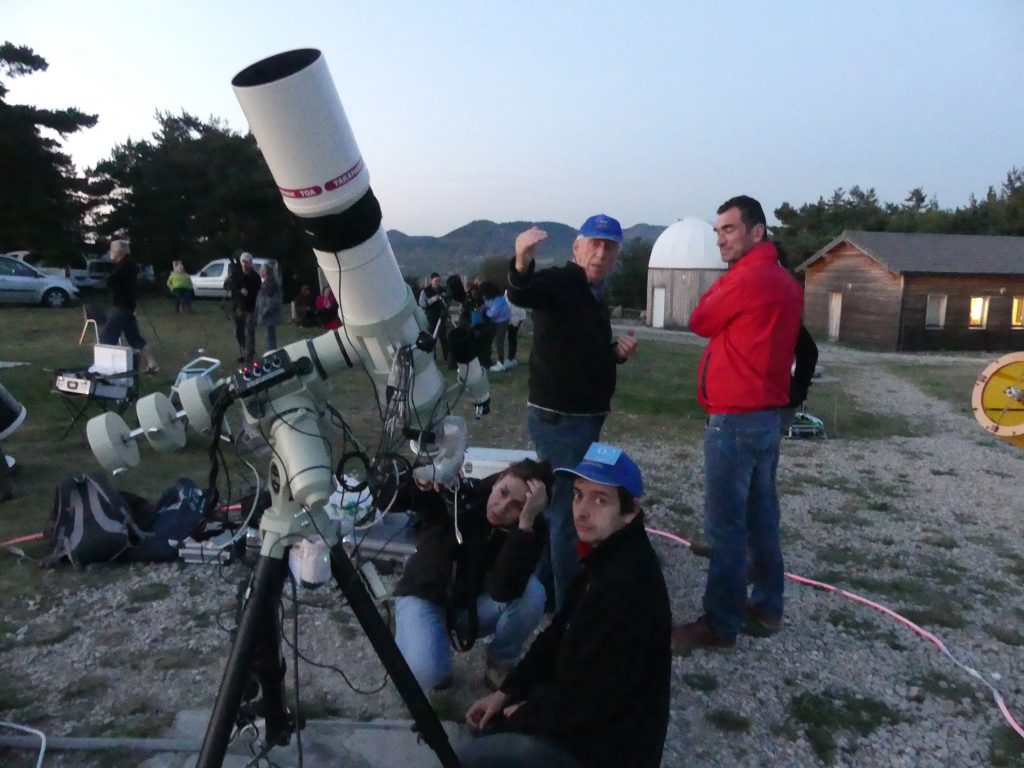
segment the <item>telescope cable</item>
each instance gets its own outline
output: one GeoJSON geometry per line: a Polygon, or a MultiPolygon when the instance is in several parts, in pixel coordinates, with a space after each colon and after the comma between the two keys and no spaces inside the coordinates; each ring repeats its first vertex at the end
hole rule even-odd
{"type": "Polygon", "coordinates": [[[28,733],[37,736],[40,740],[40,745],[36,768],[41,768],[46,751],[47,741],[45,733],[30,727],[21,725],[6,721],[0,721],[0,727],[8,728],[28,733]]]}
{"type": "MultiPolygon", "coordinates": [[[[1013,716],[998,689],[990,683],[980,672],[957,659],[937,636],[889,608],[855,593],[850,592],[829,584],[786,572],[785,577],[799,584],[833,593],[871,608],[896,621],[930,642],[960,669],[983,684],[990,690],[998,708],[1009,726],[1020,737],[1024,740],[1024,726],[1013,716]]],[[[692,546],[691,542],[675,534],[652,528],[646,527],[648,533],[660,536],[681,544],[688,548],[692,546]]],[[[993,679],[999,679],[995,673],[989,673],[993,679]]]]}

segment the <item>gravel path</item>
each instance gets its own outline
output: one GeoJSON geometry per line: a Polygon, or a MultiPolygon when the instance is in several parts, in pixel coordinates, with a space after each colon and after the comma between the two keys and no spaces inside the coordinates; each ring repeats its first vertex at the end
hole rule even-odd
{"type": "MultiPolygon", "coordinates": [[[[923,427],[921,436],[871,440],[786,441],[778,477],[783,499],[785,553],[788,571],[833,583],[901,611],[941,637],[955,655],[998,686],[1018,719],[1024,714],[1024,606],[1019,595],[1024,563],[1020,479],[1024,474],[1024,452],[989,437],[969,418],[872,365],[867,354],[826,348],[822,364],[839,364],[861,410],[913,414],[923,427]]],[[[930,643],[877,612],[830,593],[788,583],[785,630],[771,639],[741,638],[735,651],[725,654],[699,653],[674,660],[672,710],[664,766],[955,766],[1019,765],[1021,744],[1004,725],[987,689],[952,665],[930,643]]],[[[5,682],[0,719],[42,723],[50,735],[155,735],[180,710],[212,705],[229,643],[226,633],[244,569],[173,565],[123,567],[113,583],[106,570],[76,574],[66,568],[46,573],[50,596],[34,604],[3,607],[0,660],[5,682]]],[[[646,471],[650,524],[690,538],[699,537],[702,477],[699,445],[639,444],[626,446],[646,471]]],[[[360,629],[332,592],[302,591],[300,642],[304,654],[340,668],[362,690],[380,687],[384,674],[360,629]]],[[[391,684],[373,695],[356,695],[336,673],[300,665],[303,697],[318,717],[405,717],[403,705],[391,684]]],[[[706,564],[683,547],[660,538],[655,540],[663,561],[678,622],[698,614],[706,564]]],[[[482,694],[480,648],[459,658],[456,689],[434,698],[442,717],[457,719],[470,700],[482,694]]],[[[97,757],[56,755],[50,765],[101,765],[97,757]]]]}

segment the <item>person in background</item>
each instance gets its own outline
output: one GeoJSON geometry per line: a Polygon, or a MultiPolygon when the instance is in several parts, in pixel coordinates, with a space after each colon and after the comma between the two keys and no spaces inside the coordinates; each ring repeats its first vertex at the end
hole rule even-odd
{"type": "Polygon", "coordinates": [[[506,289],[505,295],[509,308],[508,337],[508,354],[505,366],[506,369],[516,368],[518,364],[517,360],[518,338],[519,331],[526,319],[527,315],[526,311],[508,300],[508,293],[506,289]]]}
{"type": "MultiPolygon", "coordinates": [[[[508,275],[508,294],[513,303],[531,310],[534,327],[528,387],[527,430],[539,457],[555,466],[575,466],[598,437],[609,411],[616,384],[617,366],[634,356],[638,340],[631,332],[615,340],[612,335],[609,311],[603,299],[605,280],[617,262],[623,240],[621,226],[616,219],[600,213],[585,220],[572,246],[573,259],[563,266],[536,270],[535,249],[548,235],[536,226],[518,235],[508,275]]],[[[565,476],[556,479],[546,516],[551,534],[549,552],[541,564],[540,579],[553,593],[556,609],[563,606],[568,585],[578,569],[577,538],[572,522],[572,484],[565,476]]]]}
{"type": "Polygon", "coordinates": [[[259,270],[261,285],[257,297],[255,314],[257,326],[265,328],[267,351],[278,348],[276,328],[281,322],[282,312],[282,297],[280,288],[273,270],[268,263],[264,263],[259,270]]]}
{"type": "Polygon", "coordinates": [[[175,301],[175,313],[191,313],[191,307],[193,291],[191,279],[187,273],[182,262],[175,260],[172,269],[167,281],[167,285],[175,301]]]}
{"type": "Polygon", "coordinates": [[[329,285],[325,285],[315,302],[315,307],[317,314],[321,321],[322,327],[326,330],[334,330],[338,328],[342,325],[339,315],[339,306],[329,285]]]}
{"type": "Polygon", "coordinates": [[[582,570],[572,582],[565,605],[553,618],[495,692],[476,701],[467,711],[466,722],[478,736],[455,747],[463,768],[507,768],[511,766],[559,768],[659,768],[669,719],[672,659],[670,643],[671,611],[661,566],[645,530],[640,500],[644,492],[641,471],[628,455],[617,447],[594,443],[577,466],[556,469],[556,474],[572,479],[572,511],[579,542],[582,570]]]}
{"type": "Polygon", "coordinates": [[[145,370],[147,374],[153,375],[159,372],[159,367],[139,329],[137,318],[135,312],[137,305],[137,285],[138,267],[130,255],[130,244],[124,240],[114,240],[110,247],[110,256],[115,265],[107,279],[107,285],[111,295],[112,308],[99,335],[100,344],[117,345],[123,333],[130,346],[144,356],[147,366],[145,370]]]}
{"type": "Polygon", "coordinates": [[[259,276],[253,268],[253,256],[247,252],[242,252],[239,256],[239,268],[233,269],[224,286],[229,289],[232,301],[235,336],[240,351],[239,362],[250,362],[255,360],[256,301],[261,285],[259,276]]]}
{"type": "Polygon", "coordinates": [[[478,638],[494,634],[487,653],[485,682],[495,689],[520,656],[524,644],[541,621],[545,600],[544,587],[532,576],[547,537],[542,519],[536,519],[546,505],[552,477],[550,465],[526,459],[482,480],[462,480],[456,493],[440,488],[414,490],[409,507],[416,512],[420,529],[416,550],[407,563],[396,590],[396,643],[423,689],[446,688],[452,680],[452,642],[461,650],[468,650],[478,638]]]}
{"type": "Polygon", "coordinates": [[[314,311],[315,298],[309,285],[304,283],[300,288],[295,298],[292,303],[292,322],[305,327],[307,323],[307,318],[314,311]]]}
{"type": "Polygon", "coordinates": [[[799,284],[780,262],[774,245],[768,240],[766,219],[761,204],[750,196],[735,196],[718,207],[715,229],[719,249],[728,269],[700,299],[689,320],[690,331],[709,340],[698,367],[698,400],[708,414],[704,437],[705,483],[705,534],[710,556],[703,600],[704,613],[694,621],[672,628],[674,649],[685,654],[696,648],[716,650],[732,648],[742,627],[751,634],[772,633],[781,627],[783,612],[784,567],[780,538],[780,512],[776,487],[781,431],[780,411],[790,401],[791,371],[801,324],[803,294],[799,284]],[[748,580],[753,586],[748,598],[748,580]]]}
{"type": "Polygon", "coordinates": [[[485,309],[484,280],[482,276],[475,277],[467,291],[467,297],[468,311],[474,345],[481,366],[486,369],[490,369],[492,365],[492,344],[495,330],[494,325],[487,315],[485,309]]]}
{"type": "Polygon", "coordinates": [[[432,334],[436,331],[443,357],[450,369],[458,367],[450,355],[448,336],[448,328],[450,321],[447,292],[441,282],[441,277],[439,273],[433,271],[419,296],[418,303],[424,312],[429,332],[432,334]]]}
{"type": "Polygon", "coordinates": [[[508,327],[510,311],[508,303],[501,288],[496,284],[490,281],[485,281],[481,286],[481,292],[484,298],[484,314],[493,326],[493,343],[497,359],[493,366],[488,369],[494,372],[499,372],[505,370],[505,339],[508,327]]]}

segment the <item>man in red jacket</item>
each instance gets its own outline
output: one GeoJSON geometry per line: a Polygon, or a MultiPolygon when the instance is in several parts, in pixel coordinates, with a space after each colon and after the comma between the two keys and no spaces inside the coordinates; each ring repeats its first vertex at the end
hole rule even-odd
{"type": "Polygon", "coordinates": [[[711,551],[703,603],[704,614],[694,622],[673,628],[674,650],[685,653],[695,648],[731,648],[744,622],[750,632],[770,632],[779,629],[782,620],[784,571],[779,532],[779,507],[775,484],[780,442],[780,411],[789,401],[790,371],[801,322],[803,297],[801,287],[779,262],[775,248],[767,239],[766,220],[761,204],[746,195],[727,200],[719,209],[715,228],[720,253],[729,270],[704,294],[690,318],[690,331],[710,339],[698,369],[698,399],[708,414],[704,440],[705,468],[705,534],[711,551]],[[748,571],[753,587],[748,600],[748,571]]]}

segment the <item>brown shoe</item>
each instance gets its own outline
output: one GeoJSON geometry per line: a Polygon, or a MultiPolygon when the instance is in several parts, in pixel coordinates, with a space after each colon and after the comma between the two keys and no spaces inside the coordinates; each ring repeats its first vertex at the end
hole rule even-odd
{"type": "Polygon", "coordinates": [[[671,631],[671,638],[673,653],[677,655],[687,655],[695,649],[702,649],[724,651],[733,649],[736,644],[735,638],[725,638],[718,634],[711,626],[706,616],[702,616],[693,622],[674,626],[671,631]]]}
{"type": "Polygon", "coordinates": [[[775,617],[768,614],[760,607],[748,601],[746,608],[745,619],[741,629],[742,633],[755,637],[766,637],[776,634],[782,627],[782,617],[775,617]]]}
{"type": "Polygon", "coordinates": [[[708,544],[701,542],[695,541],[691,543],[690,548],[691,553],[695,556],[703,558],[710,558],[711,552],[710,546],[708,544]]]}

